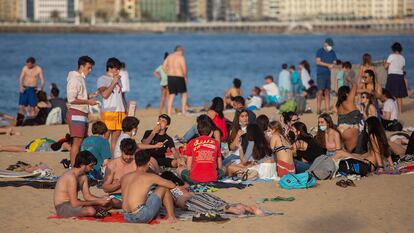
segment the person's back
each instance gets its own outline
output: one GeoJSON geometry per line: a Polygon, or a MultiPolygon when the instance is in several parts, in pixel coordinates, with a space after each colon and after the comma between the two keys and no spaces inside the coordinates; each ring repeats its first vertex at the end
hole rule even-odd
{"type": "MultiPolygon", "coordinates": [[[[54,189],[54,205],[56,206],[66,202],[70,201],[69,193],[68,188],[68,183],[70,182],[74,182],[78,183],[77,179],[74,175],[70,170],[69,170],[59,177],[59,178],[54,189]]],[[[82,184],[78,184],[79,187],[82,184]]]]}
{"type": "Polygon", "coordinates": [[[50,99],[50,102],[52,106],[52,109],[58,107],[61,109],[61,114],[63,123],[64,122],[66,122],[67,104],[65,100],[63,98],[57,97],[58,98],[54,98],[50,99]]]}
{"type": "Polygon", "coordinates": [[[135,209],[139,204],[145,203],[147,194],[154,183],[153,180],[154,174],[144,173],[139,173],[133,172],[126,175],[124,175],[121,181],[122,193],[123,200],[122,207],[125,211],[131,211],[135,209]]]}
{"type": "Polygon", "coordinates": [[[182,54],[180,53],[174,52],[168,56],[164,63],[166,68],[168,69],[164,70],[168,76],[183,77],[185,77],[185,72],[183,68],[184,64],[184,58],[182,54]]]}
{"type": "Polygon", "coordinates": [[[91,152],[96,158],[98,162],[97,163],[94,167],[95,170],[100,171],[100,168],[102,164],[105,159],[110,159],[111,155],[109,147],[109,143],[107,139],[106,139],[101,136],[93,135],[84,139],[81,145],[81,151],[86,150],[91,152]]]}

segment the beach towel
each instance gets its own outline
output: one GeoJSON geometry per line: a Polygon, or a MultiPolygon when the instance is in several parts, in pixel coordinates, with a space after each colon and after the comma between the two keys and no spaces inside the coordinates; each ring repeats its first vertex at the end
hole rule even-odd
{"type": "Polygon", "coordinates": [[[38,176],[42,173],[38,171],[31,172],[33,173],[25,172],[21,172],[6,170],[0,169],[0,178],[16,178],[33,177],[38,176]]]}
{"type": "MultiPolygon", "coordinates": [[[[67,218],[54,215],[52,216],[50,216],[46,219],[71,219],[82,220],[95,221],[109,223],[128,223],[124,218],[123,214],[120,212],[111,212],[111,215],[107,216],[103,218],[89,217],[77,217],[67,218]]],[[[149,224],[157,224],[161,223],[157,220],[155,219],[151,221],[150,220],[149,224]]]]}
{"type": "Polygon", "coordinates": [[[56,181],[40,181],[32,180],[34,181],[28,180],[19,180],[17,181],[0,181],[0,187],[14,187],[29,186],[38,189],[54,189],[56,184],[56,181]]]}

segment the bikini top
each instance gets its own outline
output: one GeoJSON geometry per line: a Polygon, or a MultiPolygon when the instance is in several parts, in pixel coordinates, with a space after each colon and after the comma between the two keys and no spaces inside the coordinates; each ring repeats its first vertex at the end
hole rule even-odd
{"type": "Polygon", "coordinates": [[[290,149],[290,148],[283,145],[281,146],[274,147],[272,151],[274,152],[272,153],[277,153],[283,150],[287,150],[290,149]]]}

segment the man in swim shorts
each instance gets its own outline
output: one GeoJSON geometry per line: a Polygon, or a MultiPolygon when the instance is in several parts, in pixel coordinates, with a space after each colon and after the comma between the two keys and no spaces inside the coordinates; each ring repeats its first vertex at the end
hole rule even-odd
{"type": "Polygon", "coordinates": [[[79,151],[84,138],[87,136],[88,126],[88,119],[89,105],[96,105],[97,101],[94,99],[89,99],[86,86],[85,79],[87,75],[91,72],[92,68],[95,63],[93,59],[88,56],[83,56],[78,59],[78,68],[76,71],[72,71],[68,73],[67,82],[67,98],[68,102],[67,121],[69,128],[70,134],[73,139],[73,144],[70,151],[70,155],[71,165],[73,166],[76,156],[79,151]]]}
{"type": "Polygon", "coordinates": [[[162,68],[168,76],[168,84],[169,96],[167,106],[167,114],[171,116],[172,112],[172,107],[174,99],[177,94],[181,94],[181,110],[183,114],[186,113],[188,95],[187,94],[187,69],[186,62],[184,56],[184,50],[182,46],[178,45],[175,49],[173,53],[168,56],[163,63],[162,68]]]}
{"type": "Polygon", "coordinates": [[[122,93],[122,84],[120,80],[121,76],[119,74],[122,67],[122,63],[116,58],[112,57],[107,60],[106,69],[106,73],[98,79],[97,84],[97,88],[103,99],[103,103],[101,107],[101,118],[108,128],[108,132],[105,136],[106,140],[110,138],[110,144],[111,152],[113,153],[117,141],[122,131],[122,121],[125,117],[126,108],[124,99],[122,93]]]}
{"type": "Polygon", "coordinates": [[[16,125],[21,125],[22,121],[23,122],[27,106],[28,108],[28,117],[35,117],[35,107],[37,104],[36,90],[43,90],[44,86],[44,77],[42,68],[36,64],[35,58],[29,57],[26,61],[26,65],[22,69],[21,73],[19,77],[19,108],[17,117],[17,121],[16,125]],[[38,82],[40,79],[40,86],[38,86],[38,82]]]}
{"type": "Polygon", "coordinates": [[[163,204],[166,209],[167,215],[167,221],[170,223],[174,223],[177,221],[174,213],[174,204],[170,189],[174,189],[176,186],[173,182],[164,179],[157,175],[147,172],[149,168],[150,155],[147,151],[141,150],[135,153],[135,162],[137,167],[136,171],[125,175],[122,177],[121,181],[122,201],[123,199],[122,207],[125,212],[124,219],[129,222],[136,223],[147,223],[157,216],[162,204],[163,204]],[[154,189],[153,189],[154,185],[158,186],[154,189]]]}
{"type": "Polygon", "coordinates": [[[98,197],[90,193],[88,182],[86,174],[93,169],[94,164],[96,163],[96,159],[90,151],[82,151],[77,154],[74,166],[60,177],[57,182],[54,191],[54,204],[57,216],[66,217],[74,217],[95,216],[98,208],[108,208],[111,204],[111,199],[106,196],[98,197]],[[78,199],[78,191],[81,191],[85,200],[83,201],[78,199]]]}

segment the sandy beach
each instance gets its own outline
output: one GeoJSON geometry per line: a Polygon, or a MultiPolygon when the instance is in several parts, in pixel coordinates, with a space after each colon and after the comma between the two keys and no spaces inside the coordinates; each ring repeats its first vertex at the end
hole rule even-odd
{"type": "MultiPolygon", "coordinates": [[[[263,209],[284,214],[267,217],[237,218],[225,224],[207,223],[194,223],[190,221],[181,221],[174,225],[162,224],[154,225],[138,224],[105,223],[67,219],[47,219],[48,216],[55,215],[55,210],[53,204],[53,190],[36,189],[29,187],[6,187],[0,188],[0,220],[1,232],[112,232],[179,232],[186,233],[195,232],[199,233],[212,232],[414,232],[414,198],[414,175],[382,175],[368,177],[355,182],[357,187],[342,188],[335,185],[335,180],[319,181],[317,186],[310,189],[289,191],[281,189],[277,183],[256,184],[241,191],[233,188],[220,190],[214,193],[229,202],[242,202],[248,204],[255,204],[256,198],[281,196],[285,197],[292,196],[297,199],[292,202],[268,202],[258,205],[263,209]]],[[[0,152],[0,168],[3,169],[19,160],[34,164],[41,162],[45,163],[52,168],[55,175],[61,175],[65,170],[59,162],[64,158],[68,158],[68,152],[26,153],[12,153],[0,152]]],[[[18,127],[15,129],[23,134],[19,136],[12,136],[0,135],[0,144],[24,145],[35,138],[46,137],[57,139],[62,138],[68,130],[67,125],[53,126],[18,127]]],[[[169,136],[182,135],[195,121],[196,115],[187,116],[181,115],[174,115],[168,132],[169,136]]],[[[136,139],[140,140],[145,130],[151,129],[156,121],[158,113],[156,109],[137,110],[136,115],[140,120],[139,130],[136,139]]],[[[414,126],[414,101],[407,98],[404,102],[404,112],[401,119],[405,126],[414,126]]],[[[317,125],[317,114],[305,114],[300,116],[301,121],[305,122],[309,128],[317,125]]],[[[274,108],[264,108],[255,114],[265,114],[271,119],[280,119],[274,108]]],[[[95,187],[91,191],[96,194],[104,193],[95,187]]],[[[227,119],[232,119],[233,113],[226,113],[227,119]]],[[[312,108],[316,102],[310,101],[312,108]]]]}

